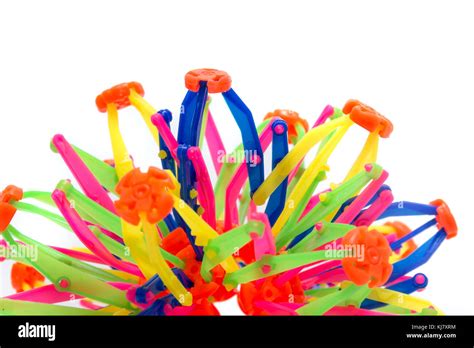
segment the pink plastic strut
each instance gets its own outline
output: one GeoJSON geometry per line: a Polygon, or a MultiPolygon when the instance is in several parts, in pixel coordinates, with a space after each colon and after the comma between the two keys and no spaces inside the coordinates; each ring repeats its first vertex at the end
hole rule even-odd
{"type": "Polygon", "coordinates": [[[105,308],[105,306],[100,306],[95,304],[88,300],[81,299],[79,303],[80,303],[81,306],[87,309],[94,310],[99,310],[105,308]]]}
{"type": "MultiPolygon", "coordinates": [[[[247,179],[248,173],[246,163],[241,163],[228,185],[226,190],[225,205],[225,213],[224,226],[225,230],[231,230],[238,222],[237,201],[239,194],[247,179]]],[[[271,120],[263,130],[259,138],[263,153],[267,149],[271,142],[272,136],[272,130],[271,126],[273,119],[271,120]]]]}
{"type": "Polygon", "coordinates": [[[336,306],[327,311],[324,315],[331,316],[335,315],[340,316],[392,316],[393,314],[381,312],[358,308],[351,306],[346,307],[336,306]]]}
{"type": "Polygon", "coordinates": [[[165,312],[166,316],[186,316],[188,315],[194,310],[195,306],[196,305],[193,305],[189,306],[178,306],[173,308],[170,306],[165,307],[165,312]]]}
{"type": "MultiPolygon", "coordinates": [[[[99,204],[111,212],[115,213],[116,211],[112,200],[107,193],[107,192],[97,180],[96,178],[68,142],[63,135],[58,134],[53,137],[52,142],[55,147],[87,196],[92,200],[99,204]]],[[[106,231],[105,234],[117,241],[122,242],[121,238],[111,232],[106,231]]]]}
{"type": "Polygon", "coordinates": [[[311,278],[329,270],[339,265],[339,260],[330,260],[307,266],[307,269],[299,274],[299,277],[301,281],[311,278]]]}
{"type": "Polygon", "coordinates": [[[338,283],[349,279],[346,274],[342,268],[335,268],[335,269],[316,275],[310,278],[308,278],[301,282],[303,289],[310,289],[314,287],[314,286],[318,284],[338,283]]]}
{"type": "Polygon", "coordinates": [[[323,110],[318,118],[312,127],[313,128],[317,127],[321,125],[326,122],[326,120],[334,114],[334,109],[331,105],[327,105],[323,110]]]}
{"type": "Polygon", "coordinates": [[[26,291],[14,294],[6,297],[6,298],[14,300],[34,302],[51,304],[63,302],[71,300],[72,295],[73,297],[78,299],[83,297],[66,292],[61,292],[57,291],[54,284],[49,284],[36,288],[26,291]]]}
{"type": "Polygon", "coordinates": [[[119,243],[124,244],[123,239],[119,237],[112,232],[108,230],[97,224],[86,221],[86,224],[90,227],[92,226],[97,228],[103,233],[109,236],[110,234],[114,234],[117,238],[119,238],[119,243]]]}
{"type": "Polygon", "coordinates": [[[276,247],[274,238],[268,217],[265,213],[254,213],[249,217],[253,220],[261,221],[265,225],[264,232],[262,237],[258,237],[258,235],[253,232],[252,237],[254,243],[255,257],[256,261],[260,260],[264,255],[276,255],[276,247]]]}
{"type": "MultiPolygon", "coordinates": [[[[6,298],[14,300],[34,302],[51,304],[69,301],[73,299],[82,299],[83,296],[75,294],[68,292],[61,292],[56,289],[54,284],[49,284],[37,288],[14,294],[7,296],[6,298]]],[[[132,285],[128,283],[116,282],[106,282],[110,285],[120,290],[126,290],[132,285]]]]}
{"type": "Polygon", "coordinates": [[[203,157],[199,147],[190,147],[187,152],[188,157],[192,163],[196,173],[198,197],[200,205],[202,206],[204,210],[203,218],[214,230],[216,227],[216,213],[214,193],[210,177],[203,157]]]}
{"type": "Polygon", "coordinates": [[[210,110],[208,110],[208,116],[206,128],[205,132],[205,136],[213,163],[217,176],[220,172],[222,167],[222,161],[219,161],[220,156],[225,156],[226,154],[225,146],[224,145],[219,132],[212,116],[210,110]]]}
{"type": "Polygon", "coordinates": [[[156,113],[151,117],[151,121],[156,127],[160,136],[162,137],[165,143],[169,149],[173,158],[178,162],[177,153],[178,143],[167,124],[163,117],[160,113],[156,113]]]}
{"type": "Polygon", "coordinates": [[[103,245],[89,228],[86,223],[72,207],[70,203],[67,199],[64,192],[57,189],[52,193],[52,198],[55,203],[62,214],[82,243],[97,256],[106,262],[111,266],[128,273],[138,276],[143,277],[142,273],[136,265],[128,262],[119,260],[109,252],[107,248],[103,245]]]}
{"type": "Polygon", "coordinates": [[[392,192],[389,190],[383,190],[380,194],[377,200],[373,202],[369,208],[368,208],[355,220],[354,225],[357,226],[370,226],[387,208],[393,201],[394,198],[392,192]]]}
{"type": "Polygon", "coordinates": [[[82,252],[74,250],[59,247],[51,246],[49,246],[53,249],[62,253],[66,255],[82,261],[100,264],[108,265],[105,261],[92,254],[82,252]]]}
{"type": "MultiPolygon", "coordinates": [[[[344,211],[336,220],[335,222],[340,223],[351,223],[353,219],[357,216],[370,200],[376,193],[388,177],[388,173],[384,170],[383,171],[379,178],[371,182],[344,211]]],[[[365,168],[368,172],[372,169],[372,165],[367,164],[365,168]]]]}
{"type": "Polygon", "coordinates": [[[106,191],[87,167],[62,134],[58,134],[53,137],[52,142],[57,150],[72,173],[87,196],[91,199],[115,214],[115,208],[112,200],[108,195],[106,191]]]}

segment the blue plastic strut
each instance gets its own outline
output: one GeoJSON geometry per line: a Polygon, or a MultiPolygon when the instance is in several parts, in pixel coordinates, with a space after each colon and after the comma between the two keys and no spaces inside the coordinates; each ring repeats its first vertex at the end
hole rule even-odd
{"type": "Polygon", "coordinates": [[[179,301],[178,301],[173,297],[174,296],[170,294],[162,298],[155,300],[154,303],[144,310],[142,312],[138,313],[138,316],[162,316],[166,315],[165,311],[166,305],[171,305],[173,308],[180,305],[179,301]]]}
{"type": "MultiPolygon", "coordinates": [[[[149,279],[141,286],[137,288],[135,296],[137,302],[143,304],[147,303],[146,299],[146,295],[150,292],[155,295],[165,290],[166,288],[161,278],[156,274],[149,279]]],[[[189,288],[193,285],[192,281],[185,275],[183,271],[177,268],[173,268],[172,271],[181,282],[185,288],[189,288]]]]}
{"type": "Polygon", "coordinates": [[[204,111],[208,95],[207,82],[200,82],[200,87],[198,92],[188,91],[183,101],[181,108],[180,118],[178,132],[178,144],[184,144],[190,146],[199,146],[199,140],[204,111]]]}
{"type": "Polygon", "coordinates": [[[437,215],[437,207],[431,205],[402,201],[399,202],[395,202],[390,205],[378,219],[381,219],[389,217],[404,216],[432,215],[437,215]]]}
{"type": "Polygon", "coordinates": [[[264,180],[264,156],[252,114],[248,108],[235,92],[232,88],[222,94],[240,130],[244,149],[247,154],[251,155],[250,157],[255,159],[255,161],[247,161],[247,167],[251,192],[251,196],[252,196],[264,180]]]}
{"type": "Polygon", "coordinates": [[[394,242],[390,244],[391,249],[394,250],[398,250],[402,245],[404,243],[409,240],[413,238],[430,227],[436,225],[437,221],[436,222],[436,218],[434,218],[406,235],[394,242]]]}
{"type": "MultiPolygon", "coordinates": [[[[288,128],[286,122],[280,119],[276,119],[272,124],[272,169],[275,169],[276,165],[288,154],[288,141],[287,132],[288,128]],[[278,129],[284,128],[282,133],[278,133],[278,129]]],[[[269,198],[265,212],[268,216],[270,224],[272,227],[283,210],[285,205],[288,182],[288,177],[286,177],[269,198]]]]}
{"type": "Polygon", "coordinates": [[[424,264],[428,261],[441,244],[446,238],[446,232],[442,228],[431,238],[418,248],[412,253],[407,257],[397,262],[393,266],[393,270],[388,282],[391,282],[406,274],[424,264]]]}

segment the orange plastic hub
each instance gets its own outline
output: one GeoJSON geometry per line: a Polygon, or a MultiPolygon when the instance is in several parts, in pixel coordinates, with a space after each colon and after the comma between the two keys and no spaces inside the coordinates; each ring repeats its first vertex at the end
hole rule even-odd
{"type": "Polygon", "coordinates": [[[188,262],[188,260],[194,260],[196,256],[192,245],[188,243],[188,245],[182,249],[177,253],[176,254],[177,257],[186,262],[188,262]]]}
{"type": "Polygon", "coordinates": [[[13,185],[8,185],[0,194],[0,232],[2,232],[7,228],[14,216],[17,210],[11,203],[13,201],[20,201],[23,197],[23,190],[13,185]]]}
{"type": "Polygon", "coordinates": [[[231,87],[232,81],[230,75],[224,71],[213,69],[196,69],[188,72],[185,76],[185,85],[187,89],[194,92],[198,92],[200,87],[200,82],[207,82],[208,93],[223,93],[228,91],[231,87]]]}
{"type": "MultiPolygon", "coordinates": [[[[225,274],[225,272],[220,265],[211,270],[212,278],[211,282],[205,282],[200,273],[202,263],[194,259],[185,259],[185,267],[183,271],[190,280],[194,283],[193,287],[189,289],[193,296],[193,301],[206,300],[204,301],[217,302],[224,301],[235,295],[235,291],[227,291],[223,285],[223,281],[225,274]]],[[[178,253],[178,257],[182,256],[182,253],[178,253]]]]}
{"type": "Polygon", "coordinates": [[[305,299],[304,291],[301,285],[299,278],[295,277],[280,286],[274,285],[274,280],[278,278],[278,276],[274,276],[267,278],[262,282],[251,282],[241,285],[240,291],[238,295],[238,303],[243,312],[249,315],[267,315],[268,313],[255,305],[255,301],[283,302],[304,303],[305,299]]]}
{"type": "Polygon", "coordinates": [[[22,199],[23,197],[23,190],[20,188],[16,186],[12,185],[8,185],[0,194],[0,201],[3,202],[8,203],[11,201],[18,201],[22,199]]]}
{"type": "Polygon", "coordinates": [[[344,236],[342,243],[346,249],[351,252],[350,256],[346,257],[342,260],[342,264],[344,271],[351,281],[360,286],[366,284],[371,288],[383,285],[389,278],[392,272],[393,267],[389,262],[389,258],[392,252],[389,243],[382,234],[374,230],[369,231],[366,226],[361,226],[352,230],[344,236]]]}
{"type": "Polygon", "coordinates": [[[197,261],[197,260],[193,258],[191,259],[184,259],[185,263],[185,267],[183,271],[190,280],[195,283],[200,277],[201,262],[197,261]]]}
{"type": "Polygon", "coordinates": [[[196,302],[196,299],[208,299],[218,290],[219,286],[219,285],[214,282],[210,281],[212,282],[207,283],[200,277],[194,280],[194,285],[190,290],[190,291],[193,296],[193,298],[196,302]]]}
{"type": "Polygon", "coordinates": [[[228,291],[223,284],[224,278],[226,275],[226,271],[219,265],[211,270],[213,282],[219,285],[215,292],[211,295],[210,300],[212,302],[221,302],[226,300],[232,297],[236,294],[235,290],[228,291]]]}
{"type": "Polygon", "coordinates": [[[447,235],[447,239],[453,238],[457,235],[458,229],[456,221],[450,209],[446,203],[440,199],[439,199],[429,203],[437,207],[437,214],[436,219],[438,224],[437,225],[439,229],[443,228],[447,235]]]}
{"type": "Polygon", "coordinates": [[[18,292],[22,292],[26,290],[32,289],[42,285],[46,278],[32,267],[17,262],[13,264],[11,271],[11,283],[13,288],[18,292]]]}
{"type": "Polygon", "coordinates": [[[212,277],[212,281],[206,283],[200,274],[202,262],[196,260],[196,256],[192,247],[183,229],[177,228],[162,240],[162,248],[178,257],[186,263],[183,271],[188,278],[194,283],[193,287],[189,289],[195,302],[203,301],[216,302],[224,301],[235,295],[234,291],[227,291],[223,285],[223,281],[226,274],[223,268],[219,265],[211,270],[212,277]]]}
{"type": "Polygon", "coordinates": [[[379,129],[379,135],[384,138],[388,138],[393,130],[393,124],[386,118],[374,109],[371,107],[357,100],[351,99],[344,105],[343,112],[350,115],[351,120],[370,132],[372,132],[379,129]]]}
{"type": "Polygon", "coordinates": [[[289,140],[297,136],[297,132],[296,127],[297,124],[302,125],[306,132],[310,129],[307,121],[299,116],[299,113],[291,110],[281,109],[276,109],[275,111],[267,113],[264,119],[270,119],[274,117],[278,117],[282,119],[287,123],[288,131],[288,136],[289,140]]]}
{"type": "Polygon", "coordinates": [[[132,224],[138,225],[140,221],[140,215],[145,214],[149,223],[157,223],[170,213],[172,209],[174,201],[171,195],[168,191],[174,189],[174,185],[166,172],[160,169],[154,167],[150,167],[147,173],[142,173],[138,167],[125,175],[120,181],[116,188],[116,190],[120,197],[114,204],[118,213],[123,219],[132,224]]]}
{"type": "Polygon", "coordinates": [[[107,112],[107,104],[115,104],[116,108],[119,110],[131,105],[129,98],[130,92],[133,89],[137,93],[142,96],[144,96],[144,90],[141,84],[137,82],[130,82],[117,85],[111,88],[104,91],[96,97],[96,106],[100,112],[107,112]]]}
{"type": "Polygon", "coordinates": [[[9,204],[8,203],[0,202],[0,233],[4,231],[8,226],[13,218],[16,212],[16,208],[9,204]]]}

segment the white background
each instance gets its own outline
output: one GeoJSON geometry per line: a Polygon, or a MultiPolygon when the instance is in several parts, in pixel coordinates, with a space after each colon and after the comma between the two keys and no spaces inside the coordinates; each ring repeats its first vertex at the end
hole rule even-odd
{"type": "MultiPolygon", "coordinates": [[[[0,0],[0,185],[15,184],[26,189],[51,190],[58,181],[71,176],[58,156],[49,151],[49,142],[54,133],[62,133],[73,143],[104,159],[111,157],[105,116],[95,109],[94,98],[102,90],[118,83],[136,80],[145,85],[146,99],[158,108],[170,108],[176,115],[185,92],[183,77],[188,70],[201,67],[213,67],[228,71],[233,76],[233,87],[250,108],[258,120],[275,108],[294,108],[312,124],[326,103],[342,107],[347,98],[357,98],[373,106],[393,121],[395,129],[391,138],[381,141],[379,163],[390,172],[389,182],[396,198],[426,203],[438,197],[447,200],[456,216],[460,230],[457,238],[445,242],[430,262],[420,269],[429,276],[430,285],[420,296],[429,299],[449,314],[474,314],[472,297],[474,253],[472,187],[473,111],[474,45],[474,3],[467,1],[227,1],[6,1],[0,0]]],[[[124,136],[139,166],[159,164],[156,158],[157,149],[136,112],[125,110],[121,119],[124,136]]],[[[55,245],[77,245],[76,241],[44,220],[18,213],[14,222],[26,234],[55,245]]],[[[337,159],[330,164],[336,181],[341,179],[340,163],[349,164],[366,133],[354,128],[337,159]]],[[[213,104],[215,117],[229,148],[240,142],[236,126],[216,96],[213,104]]],[[[1,294],[10,293],[8,269],[4,263],[0,268],[1,294]]],[[[221,305],[222,313],[239,313],[234,303],[221,305]]]]}

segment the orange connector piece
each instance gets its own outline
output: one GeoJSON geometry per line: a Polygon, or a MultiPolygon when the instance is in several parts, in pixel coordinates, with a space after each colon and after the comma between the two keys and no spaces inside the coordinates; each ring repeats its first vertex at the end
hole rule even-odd
{"type": "Polygon", "coordinates": [[[43,284],[46,278],[32,267],[21,263],[17,262],[13,264],[11,271],[11,282],[12,286],[16,291],[18,293],[27,290],[35,288],[43,284]]]}
{"type": "Polygon", "coordinates": [[[194,283],[193,287],[189,289],[193,296],[193,300],[196,301],[204,300],[212,302],[220,302],[228,299],[235,295],[234,289],[229,291],[224,287],[223,282],[225,275],[225,271],[220,265],[211,270],[212,276],[212,281],[206,283],[200,274],[202,262],[196,260],[191,244],[184,249],[179,252],[176,256],[185,261],[185,269],[183,270],[187,277],[194,283]]]}
{"type": "Polygon", "coordinates": [[[392,251],[388,242],[382,234],[374,230],[368,230],[367,226],[361,226],[352,230],[343,237],[343,245],[350,254],[350,256],[345,257],[342,261],[343,270],[352,282],[360,286],[366,284],[371,288],[384,285],[392,273],[393,267],[388,261],[392,251]]]}
{"type": "Polygon", "coordinates": [[[96,97],[96,106],[100,112],[107,112],[107,104],[115,104],[116,108],[119,110],[131,105],[129,98],[130,92],[133,89],[137,93],[143,97],[144,95],[144,90],[141,84],[137,82],[130,82],[117,85],[111,88],[104,91],[96,97]]]}
{"type": "Polygon", "coordinates": [[[296,125],[299,124],[303,126],[306,132],[308,131],[309,127],[308,123],[305,119],[301,118],[297,112],[291,110],[283,109],[276,109],[275,111],[267,113],[264,119],[270,119],[274,117],[278,117],[282,119],[287,123],[288,129],[288,138],[290,142],[293,137],[296,137],[297,135],[296,125]]]}
{"type": "Polygon", "coordinates": [[[14,206],[10,204],[12,200],[13,201],[20,201],[23,197],[23,190],[13,185],[8,185],[0,194],[0,233],[4,231],[8,226],[13,218],[17,210],[14,206]]]}
{"type": "Polygon", "coordinates": [[[346,102],[346,103],[343,109],[343,112],[350,115],[351,120],[356,123],[370,132],[372,132],[379,128],[379,135],[384,138],[388,138],[393,130],[393,124],[386,118],[374,109],[371,107],[357,100],[351,99],[346,102]]]}
{"type": "Polygon", "coordinates": [[[295,277],[286,282],[282,285],[276,286],[274,282],[279,276],[273,276],[268,278],[267,278],[262,282],[250,282],[241,285],[241,289],[238,295],[238,303],[243,312],[248,315],[268,315],[268,313],[264,310],[255,305],[255,301],[275,302],[273,303],[284,302],[304,303],[305,299],[304,291],[301,285],[299,278],[295,277]]]}
{"type": "Polygon", "coordinates": [[[140,222],[140,213],[146,214],[148,222],[153,224],[158,222],[168,215],[172,209],[174,201],[171,195],[168,191],[175,188],[173,183],[168,175],[165,171],[154,167],[150,167],[147,173],[142,173],[139,168],[136,168],[125,175],[120,181],[116,188],[116,191],[120,197],[114,204],[119,215],[128,222],[137,226],[140,222]]]}
{"type": "Polygon", "coordinates": [[[194,304],[190,313],[186,315],[193,316],[219,316],[220,314],[216,307],[211,303],[208,301],[202,300],[204,301],[199,301],[199,303],[194,304]]]}
{"type": "Polygon", "coordinates": [[[458,229],[456,221],[450,209],[446,203],[442,199],[438,199],[431,202],[429,204],[436,206],[437,215],[436,218],[438,224],[437,225],[439,229],[444,228],[447,235],[447,239],[453,238],[457,235],[458,229]]]}
{"type": "Polygon", "coordinates": [[[165,250],[175,255],[180,251],[189,245],[189,240],[184,230],[180,227],[178,227],[162,239],[161,243],[161,247],[165,250]]]}
{"type": "Polygon", "coordinates": [[[194,92],[198,92],[200,87],[200,82],[203,81],[207,83],[208,93],[223,93],[228,91],[231,87],[232,81],[230,76],[227,72],[219,70],[213,69],[196,69],[188,72],[185,76],[185,85],[187,89],[194,92]]]}
{"type": "Polygon", "coordinates": [[[211,270],[212,276],[212,281],[206,283],[200,274],[202,262],[196,260],[196,256],[193,248],[189,242],[187,236],[182,228],[177,228],[163,239],[160,247],[173,254],[185,262],[185,267],[183,271],[188,278],[194,283],[193,287],[188,290],[192,293],[195,303],[199,303],[202,301],[217,302],[224,301],[235,295],[235,290],[228,291],[223,285],[223,281],[226,274],[223,268],[219,265],[211,270]]]}

